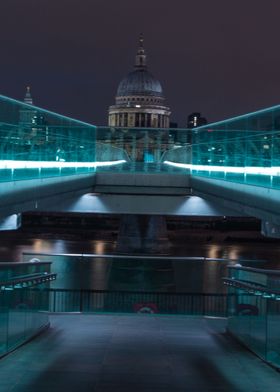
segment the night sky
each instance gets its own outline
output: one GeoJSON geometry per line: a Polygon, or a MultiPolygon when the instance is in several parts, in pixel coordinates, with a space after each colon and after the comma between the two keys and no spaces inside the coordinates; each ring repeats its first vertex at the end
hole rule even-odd
{"type": "Polygon", "coordinates": [[[25,88],[29,84],[36,105],[98,125],[107,125],[107,107],[113,103],[118,83],[133,67],[139,34],[143,31],[148,60],[149,70],[161,81],[168,104],[172,111],[171,121],[178,122],[179,126],[185,126],[187,115],[194,111],[200,111],[210,122],[270,106],[280,104],[280,0],[63,0],[0,0],[0,38],[1,56],[0,93],[18,99],[23,99],[25,88]]]}

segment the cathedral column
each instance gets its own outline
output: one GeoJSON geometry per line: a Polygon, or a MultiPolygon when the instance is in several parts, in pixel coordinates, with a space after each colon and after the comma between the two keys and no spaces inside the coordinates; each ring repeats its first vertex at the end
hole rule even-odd
{"type": "Polygon", "coordinates": [[[145,118],[144,127],[147,128],[147,113],[145,113],[144,117],[145,115],[145,118]]]}
{"type": "Polygon", "coordinates": [[[141,127],[142,121],[142,115],[143,114],[139,113],[139,127],[141,127]]]}
{"type": "Polygon", "coordinates": [[[165,127],[163,125],[163,115],[160,115],[160,128],[161,128],[165,127]]]}
{"type": "Polygon", "coordinates": [[[119,127],[120,125],[120,117],[119,119],[120,114],[117,114],[116,117],[116,127],[119,127]]]}

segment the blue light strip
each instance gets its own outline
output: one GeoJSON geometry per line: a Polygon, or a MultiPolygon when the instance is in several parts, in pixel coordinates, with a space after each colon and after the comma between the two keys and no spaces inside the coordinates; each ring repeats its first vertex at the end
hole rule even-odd
{"type": "Polygon", "coordinates": [[[118,165],[127,162],[124,160],[119,160],[103,162],[74,162],[52,161],[22,161],[4,160],[0,160],[0,169],[30,169],[39,168],[37,169],[44,168],[73,168],[90,167],[92,168],[106,166],[118,165]]]}
{"type": "Polygon", "coordinates": [[[192,173],[192,171],[221,172],[229,173],[250,174],[261,175],[280,176],[280,166],[270,167],[245,167],[225,166],[203,165],[186,164],[167,161],[164,161],[164,164],[180,168],[189,169],[192,173]]]}

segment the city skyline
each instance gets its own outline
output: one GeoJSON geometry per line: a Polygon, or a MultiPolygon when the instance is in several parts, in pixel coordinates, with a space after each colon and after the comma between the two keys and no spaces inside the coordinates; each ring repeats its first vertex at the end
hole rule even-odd
{"type": "Polygon", "coordinates": [[[186,126],[188,115],[192,112],[200,112],[211,122],[220,120],[280,103],[279,88],[279,76],[280,56],[277,50],[277,19],[280,9],[280,4],[276,1],[244,1],[238,0],[230,5],[221,0],[213,0],[210,5],[206,0],[188,2],[177,0],[171,4],[154,0],[150,2],[142,0],[140,4],[122,0],[116,3],[108,0],[82,0],[61,0],[57,3],[41,0],[39,6],[36,0],[14,0],[0,5],[2,19],[0,44],[2,56],[1,67],[1,94],[22,100],[27,86],[31,86],[35,105],[98,125],[106,125],[109,106],[114,103],[118,83],[132,69],[139,33],[143,32],[151,71],[162,83],[168,105],[172,112],[171,121],[182,127],[186,126]]]}

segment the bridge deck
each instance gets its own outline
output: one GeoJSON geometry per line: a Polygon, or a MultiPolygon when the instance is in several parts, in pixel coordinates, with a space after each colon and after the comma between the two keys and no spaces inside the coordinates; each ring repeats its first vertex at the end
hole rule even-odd
{"type": "Polygon", "coordinates": [[[206,319],[190,317],[174,317],[142,315],[129,316],[123,315],[57,315],[51,317],[51,328],[45,333],[6,357],[0,360],[0,390],[18,392],[74,391],[87,392],[132,391],[137,392],[176,391],[248,392],[259,391],[274,392],[279,389],[280,375],[225,334],[225,321],[221,319],[206,319]]]}

